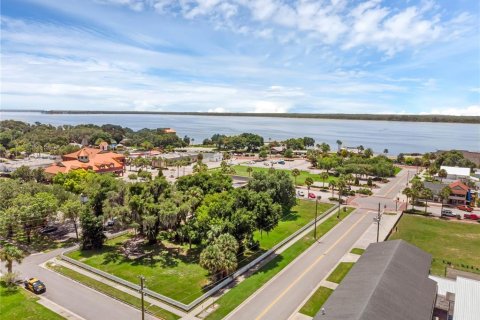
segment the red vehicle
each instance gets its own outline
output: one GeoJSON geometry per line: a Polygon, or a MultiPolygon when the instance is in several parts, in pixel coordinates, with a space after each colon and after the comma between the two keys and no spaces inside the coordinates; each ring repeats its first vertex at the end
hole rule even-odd
{"type": "Polygon", "coordinates": [[[473,210],[474,209],[470,207],[465,205],[461,205],[456,208],[463,211],[472,212],[473,210]]]}
{"type": "Polygon", "coordinates": [[[308,198],[313,199],[317,198],[315,197],[317,196],[313,193],[308,193],[308,198]]]}
{"type": "Polygon", "coordinates": [[[480,218],[480,216],[476,214],[464,214],[464,218],[466,219],[475,220],[479,220],[480,218]]]}

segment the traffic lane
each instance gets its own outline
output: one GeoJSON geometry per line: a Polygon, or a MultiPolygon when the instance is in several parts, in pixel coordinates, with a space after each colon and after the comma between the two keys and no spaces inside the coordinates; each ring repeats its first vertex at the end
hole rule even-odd
{"type": "MultiPolygon", "coordinates": [[[[262,317],[256,320],[261,320],[288,319],[315,288],[321,280],[327,276],[330,271],[349,250],[372,223],[374,214],[363,214],[362,220],[359,220],[357,225],[340,241],[329,246],[326,250],[333,249],[326,254],[319,255],[313,263],[306,267],[312,266],[308,271],[303,274],[295,285],[291,286],[284,296],[275,303],[262,317]]],[[[297,270],[298,274],[303,270],[297,270]]]]}
{"type": "Polygon", "coordinates": [[[38,278],[45,283],[47,291],[43,296],[48,299],[78,315],[86,319],[119,319],[124,320],[140,317],[140,311],[74,281],[42,267],[29,264],[27,265],[20,265],[17,269],[24,278],[34,277],[38,278]]]}
{"type": "Polygon", "coordinates": [[[249,298],[246,303],[225,319],[243,320],[247,320],[257,319],[273,300],[274,304],[265,314],[261,319],[287,319],[295,310],[302,301],[306,298],[313,288],[316,285],[325,277],[330,270],[364,232],[373,221],[373,214],[367,214],[362,210],[356,210],[316,243],[311,246],[306,252],[278,274],[276,278],[262,287],[259,291],[249,298]],[[305,287],[295,296],[289,293],[292,288],[287,288],[296,281],[298,281],[294,287],[305,287]],[[308,273],[308,277],[302,276],[301,280],[295,280],[308,268],[314,264],[316,265],[308,273]],[[325,255],[325,254],[334,243],[336,247],[325,255]],[[281,308],[282,312],[276,313],[277,308],[281,308]],[[340,242],[336,241],[347,234],[340,242]],[[286,292],[283,296],[279,298],[283,291],[286,292]],[[355,226],[349,233],[349,230],[354,224],[355,226]],[[320,256],[322,260],[316,263],[320,256]],[[360,220],[361,224],[355,225],[360,220]],[[278,297],[279,301],[275,302],[278,297]]]}
{"type": "Polygon", "coordinates": [[[404,169],[395,177],[389,178],[390,181],[375,192],[375,196],[380,196],[388,198],[395,198],[397,194],[403,190],[406,186],[408,180],[414,177],[416,171],[411,169],[404,169]]]}

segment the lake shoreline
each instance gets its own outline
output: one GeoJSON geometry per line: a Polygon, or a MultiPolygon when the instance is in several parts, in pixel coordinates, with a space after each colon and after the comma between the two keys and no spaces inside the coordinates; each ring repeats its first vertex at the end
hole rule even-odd
{"type": "Polygon", "coordinates": [[[70,114],[81,115],[96,114],[119,115],[123,114],[134,115],[165,115],[188,116],[248,117],[308,119],[356,120],[371,121],[421,122],[434,123],[459,123],[480,124],[480,116],[464,116],[442,115],[426,115],[404,114],[352,114],[334,113],[330,114],[312,113],[240,113],[218,112],[186,112],[164,111],[116,111],[76,110],[25,110],[5,109],[0,112],[26,112],[48,114],[70,114]]]}

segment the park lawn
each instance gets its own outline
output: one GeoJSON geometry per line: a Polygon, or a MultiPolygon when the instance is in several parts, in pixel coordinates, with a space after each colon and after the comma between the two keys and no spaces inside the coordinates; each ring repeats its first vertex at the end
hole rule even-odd
{"type": "Polygon", "coordinates": [[[397,227],[398,231],[393,233],[388,240],[403,239],[429,253],[433,256],[431,271],[434,274],[443,276],[445,272],[445,267],[449,261],[455,268],[480,273],[480,223],[464,223],[453,220],[447,221],[415,215],[405,215],[404,213],[397,227]]]}
{"type": "MultiPolygon", "coordinates": [[[[96,290],[121,301],[137,308],[141,309],[141,299],[96,280],[63,266],[50,264],[48,267],[53,270],[61,274],[96,290]]],[[[175,320],[181,317],[150,303],[145,300],[145,309],[159,318],[166,320],[175,320]]]]}
{"type": "Polygon", "coordinates": [[[395,166],[394,167],[394,176],[396,176],[400,171],[401,173],[402,168],[395,166]]]}
{"type": "Polygon", "coordinates": [[[310,298],[302,307],[299,311],[300,313],[313,317],[315,316],[334,290],[326,287],[321,286],[317,290],[310,298]]]}
{"type": "MultiPolygon", "coordinates": [[[[219,307],[204,319],[208,320],[219,320],[225,317],[246,299],[283,269],[303,252],[311,246],[315,241],[312,231],[270,261],[253,274],[237,285],[215,302],[219,307]]],[[[322,237],[336,225],[353,211],[353,208],[349,208],[345,211],[340,211],[340,221],[336,216],[332,216],[322,223],[317,226],[317,233],[318,237],[322,237]]]]}
{"type": "Polygon", "coordinates": [[[12,290],[8,290],[2,282],[0,288],[0,319],[22,319],[37,320],[64,319],[63,317],[41,305],[37,303],[38,297],[31,293],[21,288],[17,287],[12,290]]]}
{"type": "MultiPolygon", "coordinates": [[[[146,257],[135,260],[129,260],[117,251],[123,243],[132,235],[126,235],[107,241],[101,250],[87,251],[78,250],[67,254],[72,258],[131,282],[138,283],[138,275],[146,276],[146,284],[149,289],[186,304],[191,302],[203,294],[206,290],[210,289],[211,280],[207,271],[198,264],[201,247],[194,246],[189,250],[188,245],[182,246],[164,241],[156,248],[152,257],[146,257]]],[[[254,235],[260,244],[260,249],[254,253],[249,253],[239,259],[239,267],[244,265],[305,225],[315,217],[315,201],[299,200],[298,205],[292,208],[291,213],[284,216],[277,227],[268,234],[264,232],[261,237],[259,231],[254,235]]],[[[319,214],[330,208],[332,204],[318,204],[318,210],[319,214]]]]}
{"type": "MultiPolygon", "coordinates": [[[[296,179],[296,185],[305,185],[305,181],[307,177],[311,177],[314,182],[318,182],[323,183],[323,180],[321,179],[319,174],[313,174],[306,171],[300,171],[300,175],[296,179]]],[[[232,167],[235,171],[235,175],[249,177],[249,173],[247,171],[248,166],[240,165],[236,165],[232,167]]],[[[268,172],[269,167],[261,168],[263,167],[255,167],[251,166],[254,172],[268,172]]],[[[327,188],[329,181],[339,180],[339,179],[331,174],[328,179],[325,180],[325,185],[327,188]]],[[[282,169],[277,166],[275,170],[283,171],[287,172],[291,175],[292,170],[286,169],[282,169]]],[[[292,175],[292,179],[295,180],[293,176],[292,175]]]]}
{"type": "MultiPolygon", "coordinates": [[[[290,213],[286,215],[279,221],[278,225],[275,229],[268,233],[263,232],[262,235],[258,231],[254,233],[254,238],[259,241],[261,249],[268,250],[281,241],[311,221],[315,218],[315,201],[312,201],[299,199],[296,206],[291,209],[290,213]]],[[[322,203],[318,203],[318,216],[333,206],[332,204],[322,203]]]]}
{"type": "Polygon", "coordinates": [[[333,282],[339,284],[348,273],[350,271],[354,264],[353,262],[340,262],[339,264],[332,273],[328,276],[327,281],[333,282]]]}
{"type": "Polygon", "coordinates": [[[351,253],[359,255],[362,255],[364,253],[365,249],[358,248],[354,248],[349,252],[351,253]]]}
{"type": "MultiPolygon", "coordinates": [[[[95,250],[83,251],[79,250],[69,253],[68,256],[101,270],[131,282],[134,283],[139,283],[138,275],[143,275],[146,280],[146,287],[154,291],[183,303],[188,304],[204,293],[204,288],[209,285],[211,281],[208,275],[208,271],[200,266],[198,262],[200,248],[193,245],[190,251],[187,245],[183,246],[169,243],[164,241],[152,247],[153,253],[144,257],[131,260],[118,251],[121,245],[130,235],[113,239],[107,241],[101,250],[95,250]]],[[[149,246],[145,246],[145,251],[149,250],[149,246]]]]}

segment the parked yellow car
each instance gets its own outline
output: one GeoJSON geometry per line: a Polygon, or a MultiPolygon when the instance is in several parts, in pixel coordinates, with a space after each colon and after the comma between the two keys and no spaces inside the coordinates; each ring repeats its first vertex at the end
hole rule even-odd
{"type": "Polygon", "coordinates": [[[28,280],[26,280],[24,284],[26,289],[31,291],[37,294],[46,292],[46,288],[43,282],[35,278],[31,278],[28,280]]]}

